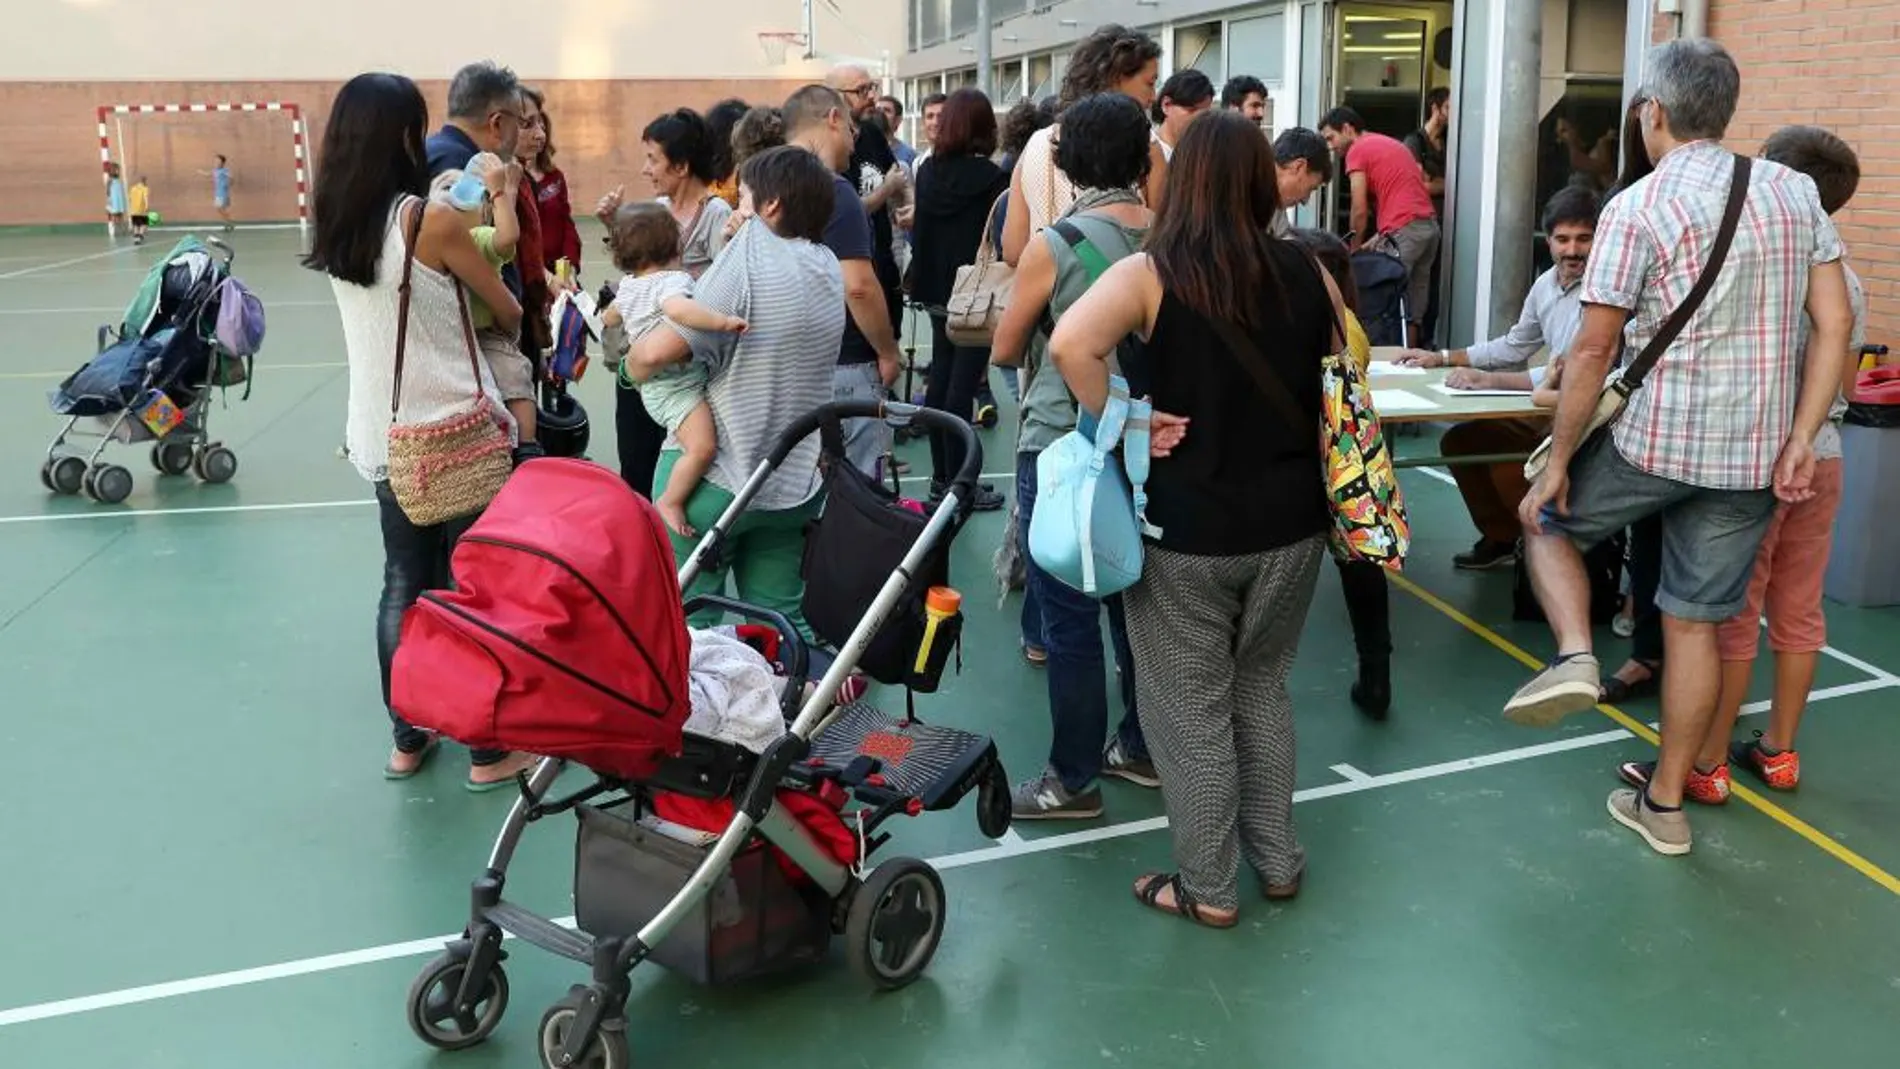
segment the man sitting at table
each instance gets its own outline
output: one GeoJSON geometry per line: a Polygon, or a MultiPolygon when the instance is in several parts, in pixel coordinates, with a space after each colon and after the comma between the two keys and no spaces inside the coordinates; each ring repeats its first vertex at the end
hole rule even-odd
{"type": "MultiPolygon", "coordinates": [[[[1433,352],[1406,350],[1395,363],[1422,368],[1452,367],[1444,382],[1450,388],[1538,391],[1538,403],[1554,402],[1555,392],[1540,389],[1572,343],[1581,324],[1580,283],[1590,255],[1600,206],[1596,195],[1580,187],[1566,187],[1549,200],[1541,220],[1555,265],[1534,281],[1517,324],[1506,335],[1464,349],[1433,352]],[[1545,349],[1553,356],[1550,365],[1531,368],[1530,360],[1545,349]]],[[[1513,565],[1520,528],[1516,510],[1528,487],[1520,463],[1458,464],[1449,465],[1480,537],[1471,550],[1453,558],[1457,567],[1476,570],[1513,565]]],[[[1472,420],[1454,426],[1444,434],[1440,448],[1445,457],[1529,453],[1550,432],[1548,418],[1472,420]]]]}

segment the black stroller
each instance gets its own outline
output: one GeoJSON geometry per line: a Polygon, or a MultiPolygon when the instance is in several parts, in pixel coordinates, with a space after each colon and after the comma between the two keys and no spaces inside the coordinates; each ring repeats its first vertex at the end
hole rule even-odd
{"type": "MultiPolygon", "coordinates": [[[[48,448],[41,470],[42,485],[59,495],[81,494],[108,505],[122,502],[133,490],[133,476],[125,466],[101,461],[108,445],[155,441],[149,458],[162,475],[192,474],[207,485],[229,481],[237,471],[237,455],[208,435],[207,418],[212,389],[249,382],[258,334],[248,337],[239,353],[219,337],[221,301],[256,301],[230,276],[234,250],[214,237],[202,242],[188,236],[150,271],[120,325],[99,327],[96,354],[48,396],[53,412],[69,417],[48,448]]],[[[253,305],[250,321],[261,332],[262,305],[253,305]]]]}
{"type": "Polygon", "coordinates": [[[1388,253],[1362,248],[1352,255],[1351,262],[1355,286],[1358,292],[1358,317],[1372,346],[1402,346],[1407,344],[1407,326],[1410,321],[1407,296],[1408,276],[1402,261],[1388,253]]]}
{"type": "Polygon", "coordinates": [[[783,676],[775,700],[785,731],[761,751],[684,731],[670,666],[687,636],[676,591],[663,588],[673,559],[652,507],[603,469],[570,459],[528,463],[456,548],[456,592],[428,592],[408,620],[396,668],[396,704],[407,720],[466,742],[548,755],[528,776],[472,892],[472,913],[464,933],[423,969],[408,992],[408,1022],[423,1042],[448,1051],[480,1044],[498,1027],[507,1004],[504,933],[591,968],[591,983],[574,986],[541,1017],[537,1045],[544,1068],[624,1069],[628,1064],[630,970],[648,960],[706,984],[725,984],[822,961],[834,937],[842,936],[848,963],[876,989],[898,989],[920,976],[940,944],[949,912],[941,879],[926,861],[905,857],[868,861],[890,836],[877,830],[888,818],[952,809],[974,791],[981,833],[1000,839],[1011,823],[1008,777],[989,737],[888,715],[861,701],[833,704],[854,669],[915,694],[933,692],[958,644],[962,616],[947,588],[950,545],[969,515],[982,449],[968,422],[933,410],[862,402],[825,405],[789,428],[677,573],[682,588],[723,550],[728,529],[810,434],[819,433],[825,509],[806,534],[804,610],[814,632],[839,652],[821,657],[782,615],[710,595],[687,600],[685,613],[712,607],[740,617],[783,676]],[[857,471],[845,457],[840,422],[855,417],[919,423],[963,438],[965,461],[938,509],[922,512],[857,471]],[[509,864],[528,824],[572,810],[578,819],[572,928],[503,898],[509,864]],[[569,501],[570,528],[615,530],[615,540],[585,536],[564,556],[532,496],[569,501]],[[497,706],[441,691],[463,661],[493,674],[497,706]],[[600,755],[636,739],[644,749],[635,775],[614,774],[600,755]],[[591,784],[560,798],[552,790],[569,759],[595,774],[591,784]],[[572,633],[590,638],[570,652],[548,636],[572,633]],[[507,704],[506,694],[538,694],[540,702],[507,704]],[[548,584],[561,589],[545,600],[533,591],[548,584]]]}

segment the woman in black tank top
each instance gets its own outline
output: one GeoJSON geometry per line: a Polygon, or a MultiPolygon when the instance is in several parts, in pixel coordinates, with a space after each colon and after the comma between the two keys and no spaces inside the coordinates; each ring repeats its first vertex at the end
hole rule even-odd
{"type": "Polygon", "coordinates": [[[1124,595],[1138,688],[1137,708],[1162,785],[1180,872],[1144,875],[1134,887],[1142,903],[1220,928],[1237,923],[1239,862],[1243,854],[1268,899],[1297,894],[1306,861],[1292,822],[1294,727],[1285,683],[1311,600],[1329,521],[1320,450],[1321,360],[1344,347],[1338,289],[1302,250],[1269,235],[1278,200],[1273,158],[1256,125],[1229,111],[1204,115],[1189,126],[1172,158],[1165,194],[1143,252],[1120,261],[1060,320],[1049,346],[1050,357],[1082,405],[1099,414],[1107,395],[1107,355],[1131,332],[1146,342],[1140,359],[1123,364],[1133,390],[1151,397],[1155,410],[1147,519],[1161,530],[1146,544],[1142,579],[1124,595]],[[1279,380],[1306,417],[1293,424],[1261,385],[1267,375],[1279,380]]]}

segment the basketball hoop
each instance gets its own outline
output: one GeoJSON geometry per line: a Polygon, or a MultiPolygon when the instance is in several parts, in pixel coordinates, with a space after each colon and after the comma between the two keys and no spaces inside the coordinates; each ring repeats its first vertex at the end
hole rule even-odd
{"type": "Polygon", "coordinates": [[[807,38],[803,33],[780,31],[758,32],[757,37],[768,64],[772,66],[781,66],[786,63],[788,52],[795,45],[802,50],[807,45],[807,38]]]}

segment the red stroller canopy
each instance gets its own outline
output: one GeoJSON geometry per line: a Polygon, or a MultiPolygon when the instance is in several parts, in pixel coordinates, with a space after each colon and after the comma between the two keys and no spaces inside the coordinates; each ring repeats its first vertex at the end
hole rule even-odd
{"type": "Polygon", "coordinates": [[[655,508],[606,468],[582,460],[549,458],[522,465],[457,545],[452,556],[453,591],[427,591],[406,616],[392,671],[392,706],[406,721],[475,748],[514,750],[575,761],[601,774],[631,779],[649,776],[663,758],[680,753],[683,724],[691,712],[687,677],[690,647],[670,542],[655,508]]]}

